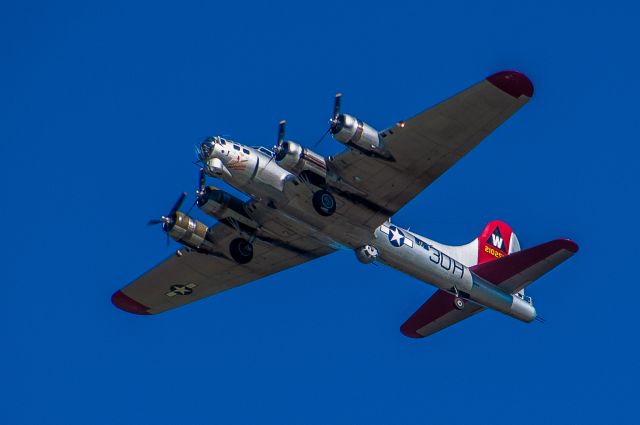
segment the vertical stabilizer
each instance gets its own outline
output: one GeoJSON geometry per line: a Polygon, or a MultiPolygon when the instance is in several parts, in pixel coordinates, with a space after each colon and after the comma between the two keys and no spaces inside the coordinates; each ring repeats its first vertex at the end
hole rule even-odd
{"type": "Polygon", "coordinates": [[[495,260],[516,252],[520,251],[520,245],[517,237],[510,226],[502,221],[498,220],[493,220],[487,224],[478,237],[467,244],[459,246],[451,246],[432,241],[434,246],[438,249],[469,267],[495,260]]]}
{"type": "Polygon", "coordinates": [[[520,251],[520,245],[517,237],[510,226],[502,221],[498,220],[494,220],[487,224],[478,238],[478,255],[477,264],[480,264],[495,260],[515,252],[520,251]]]}

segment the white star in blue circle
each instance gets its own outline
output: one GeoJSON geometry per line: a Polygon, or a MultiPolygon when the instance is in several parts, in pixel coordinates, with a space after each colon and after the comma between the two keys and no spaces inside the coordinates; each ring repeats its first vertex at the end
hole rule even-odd
{"type": "Polygon", "coordinates": [[[389,232],[388,237],[391,244],[396,247],[401,247],[404,243],[405,236],[401,230],[394,226],[390,226],[389,228],[389,232]]]}

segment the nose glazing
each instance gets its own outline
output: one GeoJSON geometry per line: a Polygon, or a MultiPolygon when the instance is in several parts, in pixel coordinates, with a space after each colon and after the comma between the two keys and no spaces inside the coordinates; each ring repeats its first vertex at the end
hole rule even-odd
{"type": "Polygon", "coordinates": [[[213,153],[214,149],[214,142],[212,138],[206,138],[201,144],[198,150],[199,159],[204,162],[205,162],[210,158],[213,153]]]}

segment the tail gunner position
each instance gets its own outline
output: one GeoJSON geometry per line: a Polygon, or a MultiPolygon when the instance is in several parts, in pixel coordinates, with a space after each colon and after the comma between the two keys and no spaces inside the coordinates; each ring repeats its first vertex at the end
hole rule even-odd
{"type": "Polygon", "coordinates": [[[498,220],[490,222],[474,240],[464,246],[447,246],[392,224],[388,219],[532,98],[533,86],[527,77],[517,71],[505,71],[494,74],[455,96],[409,119],[380,132],[364,122],[340,111],[341,94],[336,95],[333,112],[327,132],[348,149],[334,157],[324,157],[290,140],[285,140],[285,121],[281,122],[277,142],[273,149],[245,146],[220,136],[207,138],[196,149],[201,171],[195,205],[219,222],[209,226],[179,211],[186,196],[182,194],[168,214],[149,224],[161,224],[167,235],[185,246],[163,262],[113,295],[112,302],[121,309],[134,314],[157,314],[328,254],[340,248],[353,249],[358,260],[364,263],[380,262],[437,287],[437,291],[401,326],[401,331],[410,338],[427,336],[485,309],[492,309],[525,322],[532,322],[537,316],[532,300],[524,294],[524,288],[579,250],[574,241],[559,239],[523,250],[510,225],[498,220]],[[221,179],[249,196],[250,200],[245,202],[222,190],[206,185],[206,176],[221,179]]]}

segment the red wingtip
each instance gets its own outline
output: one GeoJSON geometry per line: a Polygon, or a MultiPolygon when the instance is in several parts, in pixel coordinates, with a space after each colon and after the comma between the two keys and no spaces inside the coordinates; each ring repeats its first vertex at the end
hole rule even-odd
{"type": "Polygon", "coordinates": [[[569,239],[562,239],[558,241],[562,244],[563,248],[569,251],[574,253],[578,252],[579,248],[578,244],[574,241],[569,239]]]}
{"type": "Polygon", "coordinates": [[[113,294],[111,298],[111,302],[117,307],[122,310],[133,314],[144,315],[150,315],[148,307],[136,301],[129,297],[119,290],[113,294]]]}
{"type": "Polygon", "coordinates": [[[406,323],[404,323],[400,328],[401,333],[408,337],[413,338],[423,338],[424,336],[418,333],[406,323]]]}
{"type": "Polygon", "coordinates": [[[534,88],[532,83],[527,76],[517,71],[509,70],[511,71],[504,71],[493,74],[487,78],[489,82],[503,91],[516,98],[519,98],[522,94],[530,98],[533,96],[534,88]]]}

